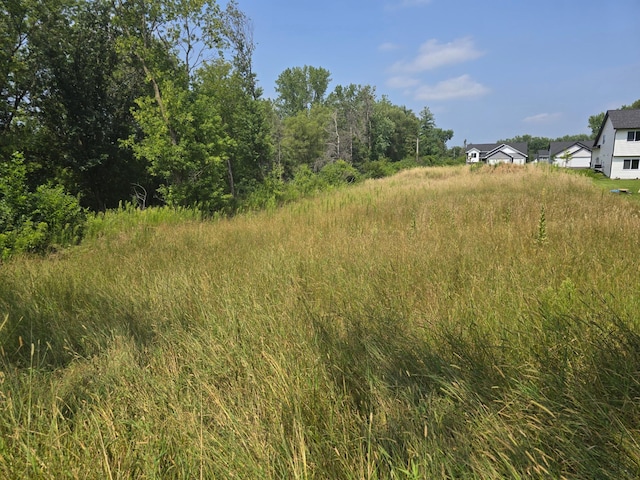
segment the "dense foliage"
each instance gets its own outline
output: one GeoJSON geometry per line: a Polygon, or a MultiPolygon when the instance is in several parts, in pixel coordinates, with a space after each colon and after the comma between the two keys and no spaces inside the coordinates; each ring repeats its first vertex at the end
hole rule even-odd
{"type": "Polygon", "coordinates": [[[44,184],[31,191],[26,181],[27,167],[21,154],[15,153],[7,161],[0,163],[0,260],[15,252],[38,252],[59,245],[74,243],[81,238],[84,227],[85,212],[80,206],[77,198],[65,193],[62,185],[44,184]]]}
{"type": "Polygon", "coordinates": [[[40,185],[56,185],[63,194],[78,198],[82,206],[98,212],[132,200],[142,208],[152,204],[195,207],[206,213],[234,211],[266,189],[276,173],[284,183],[292,180],[299,169],[309,167],[315,175],[328,164],[343,160],[363,174],[369,162],[398,162],[410,157],[418,164],[444,161],[448,154],[446,143],[454,133],[437,128],[428,107],[417,117],[412,111],[376,97],[374,86],[337,86],[329,93],[330,72],[323,68],[307,66],[287,68],[276,81],[278,98],[273,101],[264,99],[251,63],[254,49],[251,22],[233,0],[222,5],[204,0],[94,0],[5,0],[0,7],[0,162],[7,164],[19,154],[26,167],[25,188],[35,192],[40,185]]]}

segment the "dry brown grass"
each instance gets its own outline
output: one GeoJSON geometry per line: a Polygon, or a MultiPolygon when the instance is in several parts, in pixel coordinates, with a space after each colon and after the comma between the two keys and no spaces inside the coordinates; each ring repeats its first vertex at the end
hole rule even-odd
{"type": "Polygon", "coordinates": [[[640,225],[639,206],[595,189],[586,178],[535,168],[498,167],[475,170],[455,168],[417,169],[292,204],[278,210],[211,222],[147,223],[107,234],[55,259],[17,259],[0,270],[0,316],[9,315],[0,340],[0,474],[8,478],[562,478],[634,478],[640,473],[638,308],[637,283],[639,268],[635,237],[640,225]]]}

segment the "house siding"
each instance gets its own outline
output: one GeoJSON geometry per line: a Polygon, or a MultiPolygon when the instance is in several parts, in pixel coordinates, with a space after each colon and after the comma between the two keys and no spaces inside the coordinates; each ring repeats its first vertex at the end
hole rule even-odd
{"type": "Polygon", "coordinates": [[[640,160],[640,155],[636,156],[627,156],[613,157],[611,164],[611,171],[610,178],[615,179],[640,179],[640,169],[623,169],[625,159],[636,159],[640,160]]]}
{"type": "Polygon", "coordinates": [[[601,164],[604,175],[611,178],[612,161],[615,141],[614,142],[615,132],[611,119],[607,117],[607,119],[598,142],[600,148],[594,148],[592,155],[594,157],[593,164],[601,164]]]}
{"type": "Polygon", "coordinates": [[[526,159],[519,154],[513,154],[510,156],[502,152],[497,152],[497,153],[487,158],[487,163],[490,165],[495,165],[499,163],[511,163],[520,165],[524,165],[526,163],[526,159]]]}
{"type": "Polygon", "coordinates": [[[629,142],[627,139],[627,134],[630,129],[622,129],[615,131],[609,120],[603,130],[602,136],[605,141],[601,146],[599,154],[600,162],[603,166],[603,173],[610,178],[615,179],[640,179],[640,169],[624,169],[624,160],[640,159],[640,142],[629,142]]]}
{"type": "Polygon", "coordinates": [[[621,156],[636,157],[640,156],[640,141],[627,141],[627,135],[629,131],[636,131],[640,130],[640,128],[636,129],[632,129],[618,130],[615,137],[615,156],[621,156]]]}
{"type": "Polygon", "coordinates": [[[591,164],[591,153],[590,151],[578,146],[574,146],[555,155],[554,158],[553,164],[557,166],[569,168],[589,168],[591,164]],[[566,161],[563,157],[567,156],[571,156],[566,161]]]}
{"type": "Polygon", "coordinates": [[[478,163],[480,160],[480,151],[476,149],[471,149],[467,154],[467,163],[478,163]],[[475,155],[477,156],[473,157],[473,153],[477,154],[475,155]]]}

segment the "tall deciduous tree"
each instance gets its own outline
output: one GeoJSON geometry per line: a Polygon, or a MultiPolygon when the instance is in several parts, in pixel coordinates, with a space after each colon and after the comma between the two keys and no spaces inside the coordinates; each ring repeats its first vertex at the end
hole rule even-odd
{"type": "MultiPolygon", "coordinates": [[[[228,86],[226,98],[219,98],[217,102],[229,136],[235,140],[234,145],[227,157],[227,166],[230,189],[233,196],[246,194],[262,180],[270,166],[273,152],[269,126],[269,116],[271,112],[271,104],[262,98],[262,90],[257,84],[257,80],[252,65],[252,58],[255,47],[253,40],[253,27],[250,19],[233,4],[229,3],[226,10],[226,26],[225,31],[233,51],[233,58],[230,64],[231,68],[222,78],[228,86]]],[[[225,88],[216,88],[217,92],[224,92],[225,88]]],[[[212,97],[218,97],[212,90],[212,97]]]]}
{"type": "Polygon", "coordinates": [[[302,111],[308,111],[312,105],[322,104],[329,84],[331,80],[329,71],[320,67],[305,66],[301,67],[288,68],[280,74],[276,81],[276,91],[279,95],[277,101],[278,106],[283,116],[293,116],[302,111]]]}
{"type": "Polygon", "coordinates": [[[111,5],[104,1],[97,0],[92,2],[79,2],[60,22],[56,30],[50,29],[46,44],[40,48],[44,54],[41,63],[43,71],[40,77],[43,93],[38,100],[40,122],[46,135],[41,140],[44,145],[40,156],[48,159],[51,174],[61,177],[70,190],[81,194],[85,204],[95,209],[111,207],[130,194],[132,183],[146,183],[144,165],[134,159],[131,154],[120,147],[119,141],[133,132],[133,119],[130,112],[134,98],[146,93],[144,78],[138,71],[130,69],[117,51],[116,42],[121,33],[111,22],[111,5]]]}
{"type": "Polygon", "coordinates": [[[21,0],[5,0],[0,5],[0,134],[5,147],[9,143],[8,132],[14,125],[14,119],[18,114],[22,103],[28,95],[34,79],[33,71],[29,64],[29,51],[27,43],[27,39],[33,27],[33,10],[21,0]]]}
{"type": "Polygon", "coordinates": [[[403,106],[394,105],[384,96],[375,104],[372,124],[373,146],[371,150],[371,160],[376,160],[384,158],[394,161],[399,161],[410,156],[415,150],[416,137],[419,129],[418,119],[412,111],[403,106]]]}
{"type": "Polygon", "coordinates": [[[34,185],[48,181],[61,183],[74,194],[80,194],[84,204],[96,208],[113,206],[130,192],[130,181],[141,181],[139,174],[144,169],[118,147],[118,140],[128,135],[132,126],[130,111],[133,99],[144,92],[142,78],[130,72],[121,78],[115,78],[121,70],[121,59],[115,48],[119,33],[112,23],[111,3],[104,0],[85,1],[71,0],[7,0],[1,5],[0,26],[0,153],[5,158],[17,150],[23,153],[34,185]]]}
{"type": "Polygon", "coordinates": [[[442,157],[446,155],[447,149],[446,142],[450,140],[453,136],[453,130],[444,130],[436,127],[435,118],[433,114],[428,107],[424,107],[420,113],[418,141],[418,155],[424,155],[442,157]]]}
{"type": "Polygon", "coordinates": [[[375,99],[375,88],[370,86],[363,86],[351,84],[345,87],[338,85],[327,99],[327,105],[333,109],[328,156],[334,159],[343,159],[351,163],[359,164],[368,158],[369,150],[369,134],[375,99]]]}
{"type": "Polygon", "coordinates": [[[246,105],[256,100],[259,95],[251,69],[250,57],[254,47],[244,29],[246,18],[238,11],[234,2],[229,2],[225,11],[215,2],[200,0],[158,0],[151,2],[137,0],[128,2],[120,1],[116,7],[122,11],[123,30],[127,33],[121,49],[129,52],[137,60],[153,90],[153,96],[138,99],[135,117],[144,132],[141,138],[131,137],[128,143],[137,157],[148,160],[150,171],[162,180],[161,192],[168,203],[182,205],[199,204],[209,210],[224,208],[235,193],[234,163],[250,163],[238,148],[239,142],[231,137],[251,129],[242,129],[235,114],[247,113],[246,105]],[[233,51],[237,69],[232,75],[225,71],[224,51],[233,51]],[[226,107],[221,104],[223,100],[231,104],[226,107]],[[221,93],[215,92],[222,83],[221,93]]]}
{"type": "Polygon", "coordinates": [[[309,112],[302,111],[295,115],[284,119],[284,136],[282,140],[283,160],[282,164],[285,175],[290,176],[298,165],[308,165],[317,172],[327,161],[325,154],[328,137],[326,127],[330,120],[330,109],[321,105],[313,105],[309,112]]]}

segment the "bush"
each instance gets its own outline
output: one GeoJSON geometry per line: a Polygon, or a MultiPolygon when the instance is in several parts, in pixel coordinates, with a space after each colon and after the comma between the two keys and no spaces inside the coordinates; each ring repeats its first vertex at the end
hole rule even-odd
{"type": "Polygon", "coordinates": [[[43,252],[55,245],[67,245],[79,242],[83,234],[85,223],[85,211],[81,208],[77,198],[67,194],[62,186],[39,185],[35,191],[30,191],[27,182],[27,170],[22,153],[15,152],[9,160],[0,164],[0,257],[5,259],[15,253],[28,252],[43,252]]]}
{"type": "Polygon", "coordinates": [[[384,159],[379,160],[367,162],[362,165],[362,170],[364,174],[367,178],[381,178],[393,175],[396,171],[392,165],[388,160],[384,159]]]}
{"type": "Polygon", "coordinates": [[[314,173],[308,165],[302,164],[296,170],[292,181],[292,185],[295,191],[301,196],[307,196],[327,188],[326,180],[319,175],[314,173]]]}
{"type": "Polygon", "coordinates": [[[320,178],[324,180],[329,186],[339,186],[348,183],[354,183],[360,179],[360,175],[357,169],[352,165],[343,160],[338,160],[324,166],[319,173],[320,178]]]}
{"type": "Polygon", "coordinates": [[[283,171],[281,167],[276,166],[265,177],[264,181],[253,189],[242,202],[242,206],[239,210],[259,210],[265,208],[274,208],[284,201],[288,189],[286,184],[282,178],[283,171]]]}

